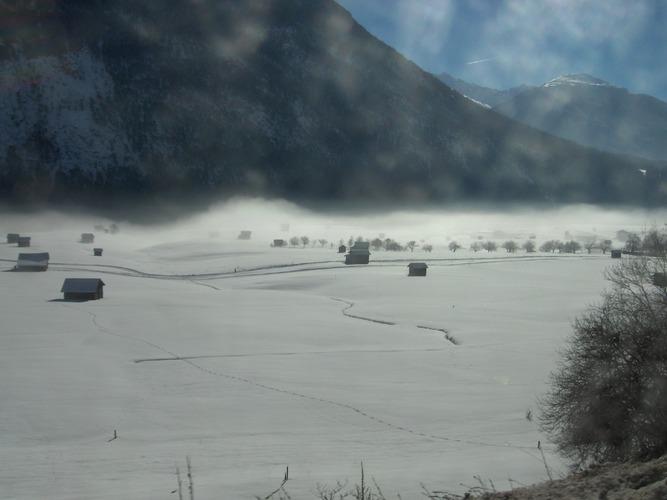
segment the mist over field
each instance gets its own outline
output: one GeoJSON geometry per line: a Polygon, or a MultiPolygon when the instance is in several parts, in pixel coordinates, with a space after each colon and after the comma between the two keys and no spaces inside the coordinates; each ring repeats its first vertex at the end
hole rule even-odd
{"type": "Polygon", "coordinates": [[[432,490],[464,493],[480,477],[503,490],[548,479],[538,441],[553,474],[565,474],[568,469],[537,425],[536,404],[575,318],[597,301],[606,284],[602,273],[615,262],[600,251],[577,254],[469,251],[473,241],[534,240],[538,246],[548,239],[609,239],[620,249],[617,231],[640,231],[667,221],[665,211],[607,210],[585,206],[507,211],[445,210],[356,213],[350,210],[316,212],[285,202],[237,199],[191,217],[150,225],[73,213],[1,214],[0,234],[15,233],[32,237],[30,249],[0,242],[0,457],[3,498],[164,498],[177,495],[177,467],[184,475],[188,458],[192,466],[196,498],[264,498],[280,486],[289,467],[285,489],[292,498],[316,498],[316,486],[359,482],[360,464],[388,497],[419,498],[424,484],[432,490]],[[337,245],[358,237],[416,241],[415,251],[372,251],[369,265],[346,265],[337,245]],[[64,301],[61,286],[66,278],[99,278],[105,283],[102,300],[64,301]],[[50,252],[47,272],[12,272],[20,252],[50,252]],[[273,240],[307,236],[314,244],[274,248],[273,240]],[[407,277],[407,265],[415,260],[428,263],[427,277],[407,277]],[[82,243],[82,233],[94,233],[94,243],[82,243]],[[454,240],[463,247],[454,253],[447,247],[454,240]],[[250,239],[240,239],[241,231],[251,231],[250,239]]]}
{"type": "MultiPolygon", "coordinates": [[[[600,239],[613,239],[617,230],[641,232],[656,225],[661,226],[667,221],[667,209],[650,210],[636,207],[602,208],[590,205],[571,205],[549,208],[527,205],[489,207],[479,206],[392,210],[388,208],[369,209],[368,205],[356,209],[345,204],[330,206],[323,210],[306,209],[287,201],[246,198],[236,198],[224,203],[212,205],[209,209],[193,215],[175,215],[168,221],[159,213],[147,209],[119,218],[59,212],[51,210],[25,214],[5,212],[0,223],[5,232],[53,229],[115,221],[123,226],[122,234],[150,238],[208,238],[220,236],[236,237],[241,230],[251,230],[255,241],[263,238],[268,245],[276,238],[287,239],[292,236],[307,236],[311,238],[325,238],[336,245],[342,238],[346,244],[350,236],[371,239],[383,234],[397,240],[426,240],[435,246],[447,244],[453,238],[472,238],[499,239],[498,232],[504,233],[505,239],[534,235],[538,239],[564,239],[566,230],[574,240],[578,231],[588,236],[596,235],[600,239]]],[[[174,210],[162,208],[169,214],[179,214],[174,210]]]]}

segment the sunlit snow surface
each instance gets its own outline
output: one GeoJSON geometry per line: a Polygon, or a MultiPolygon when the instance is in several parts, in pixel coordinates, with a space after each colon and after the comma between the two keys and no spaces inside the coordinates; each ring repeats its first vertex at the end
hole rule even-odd
{"type": "Polygon", "coordinates": [[[94,244],[80,244],[81,234],[112,221],[50,214],[27,216],[1,215],[0,235],[15,232],[33,237],[30,250],[0,243],[0,481],[3,498],[102,499],[176,499],[178,467],[187,493],[186,456],[192,463],[195,499],[265,497],[279,486],[289,466],[289,480],[283,485],[292,498],[314,498],[317,485],[359,482],[360,463],[388,497],[419,498],[423,487],[460,493],[478,484],[475,475],[503,490],[548,478],[537,443],[541,441],[549,467],[556,473],[566,469],[527,412],[537,413],[536,403],[574,318],[597,300],[605,285],[603,270],[614,263],[607,255],[563,255],[468,251],[471,241],[491,239],[500,244],[511,237],[521,244],[533,234],[538,245],[549,239],[614,238],[619,229],[638,231],[666,220],[665,213],[597,210],[585,207],[519,214],[408,212],[371,216],[327,216],[301,211],[288,204],[238,202],[168,226],[136,226],[120,221],[117,235],[96,230],[94,244]],[[346,266],[337,250],[340,238],[381,236],[433,245],[433,253],[373,251],[369,266],[346,266]],[[60,287],[67,277],[100,277],[106,285],[102,301],[63,302],[60,287]],[[11,273],[20,251],[49,251],[52,261],[46,273],[11,273]],[[330,241],[323,247],[271,248],[273,239],[305,235],[330,241]],[[428,277],[407,277],[408,262],[427,261],[428,277]],[[455,255],[447,247],[452,239],[464,245],[455,255]],[[251,240],[237,239],[241,230],[252,230],[251,240]],[[93,247],[103,247],[103,257],[93,257],[93,247]]]}

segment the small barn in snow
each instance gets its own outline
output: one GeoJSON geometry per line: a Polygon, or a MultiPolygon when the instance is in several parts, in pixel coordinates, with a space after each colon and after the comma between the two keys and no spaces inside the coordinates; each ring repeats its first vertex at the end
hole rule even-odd
{"type": "Polygon", "coordinates": [[[345,257],[345,264],[368,264],[370,255],[369,246],[369,242],[364,242],[358,241],[351,247],[348,253],[345,257]]]}
{"type": "Polygon", "coordinates": [[[103,298],[103,288],[105,285],[101,279],[97,278],[66,278],[62,286],[61,291],[64,295],[64,300],[97,300],[103,298]]]}
{"type": "Polygon", "coordinates": [[[617,259],[622,257],[622,250],[611,250],[611,258],[617,259]]]}
{"type": "Polygon", "coordinates": [[[94,248],[93,250],[94,256],[102,256],[103,250],[102,248],[94,248]]]}
{"type": "Polygon", "coordinates": [[[48,269],[49,253],[45,252],[39,253],[19,253],[17,264],[15,269],[18,271],[45,271],[48,269]]]}
{"type": "Polygon", "coordinates": [[[26,248],[31,246],[31,237],[23,236],[19,236],[17,240],[18,247],[26,248]]]}
{"type": "Polygon", "coordinates": [[[344,254],[347,250],[346,246],[344,245],[340,245],[338,249],[338,253],[344,254]]]}
{"type": "Polygon", "coordinates": [[[272,246],[275,247],[284,247],[285,245],[285,241],[282,239],[274,239],[273,242],[272,246]]]}
{"type": "Polygon", "coordinates": [[[7,243],[10,244],[17,244],[20,236],[18,233],[8,233],[7,236],[7,243]]]}
{"type": "Polygon", "coordinates": [[[94,241],[94,234],[92,233],[82,233],[81,238],[81,243],[93,243],[94,241]]]}
{"type": "Polygon", "coordinates": [[[238,239],[245,240],[250,240],[251,238],[251,233],[253,232],[246,230],[242,230],[244,231],[241,231],[238,237],[238,239]]]}
{"type": "Polygon", "coordinates": [[[428,267],[426,263],[422,262],[413,262],[408,265],[409,272],[408,276],[426,276],[428,267]]]}

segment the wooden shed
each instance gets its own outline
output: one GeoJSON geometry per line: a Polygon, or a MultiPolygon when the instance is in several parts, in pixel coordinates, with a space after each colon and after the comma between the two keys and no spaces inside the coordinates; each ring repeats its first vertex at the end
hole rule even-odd
{"type": "Polygon", "coordinates": [[[94,234],[92,233],[82,233],[81,236],[81,243],[93,243],[94,241],[94,234]]]}
{"type": "Polygon", "coordinates": [[[622,257],[622,250],[611,250],[611,258],[617,259],[622,257]]]}
{"type": "Polygon", "coordinates": [[[251,233],[253,232],[246,230],[242,230],[244,231],[241,231],[238,237],[238,239],[245,240],[250,240],[251,238],[251,233]]]}
{"type": "Polygon", "coordinates": [[[426,263],[422,262],[413,262],[408,265],[409,272],[408,276],[426,276],[428,267],[426,263]]]}
{"type": "Polygon", "coordinates": [[[344,245],[340,245],[338,249],[338,253],[344,254],[347,250],[346,246],[344,245]]]}
{"type": "Polygon", "coordinates": [[[370,255],[369,246],[369,242],[364,242],[358,241],[351,247],[348,253],[345,257],[345,264],[368,264],[370,255]]]}
{"type": "Polygon", "coordinates": [[[61,291],[64,295],[64,300],[77,300],[81,301],[86,300],[97,300],[103,298],[103,288],[105,285],[101,279],[97,278],[66,278],[62,286],[61,291]]]}
{"type": "Polygon", "coordinates": [[[284,247],[285,245],[285,241],[282,239],[274,239],[273,242],[272,246],[275,247],[284,247]]]}
{"type": "Polygon", "coordinates": [[[8,233],[7,236],[7,243],[10,244],[17,244],[20,236],[18,233],[8,233]]]}
{"type": "Polygon", "coordinates": [[[31,237],[23,236],[19,236],[17,241],[18,247],[26,248],[31,246],[31,237]]]}
{"type": "Polygon", "coordinates": [[[18,257],[16,268],[17,271],[45,271],[48,269],[49,253],[45,252],[39,253],[20,253],[18,257]]]}
{"type": "Polygon", "coordinates": [[[663,288],[667,287],[667,273],[661,272],[657,272],[652,275],[652,284],[655,286],[663,288]]]}
{"type": "Polygon", "coordinates": [[[94,248],[93,250],[94,256],[102,256],[103,250],[102,248],[94,248]]]}

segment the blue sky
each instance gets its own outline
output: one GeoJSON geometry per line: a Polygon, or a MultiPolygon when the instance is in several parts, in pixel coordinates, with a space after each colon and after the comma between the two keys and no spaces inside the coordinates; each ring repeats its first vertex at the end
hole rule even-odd
{"type": "Polygon", "coordinates": [[[368,31],[428,71],[438,74],[444,71],[465,81],[499,89],[504,89],[523,84],[539,85],[565,73],[587,73],[634,92],[646,93],[667,101],[667,0],[337,0],[368,31]]]}

